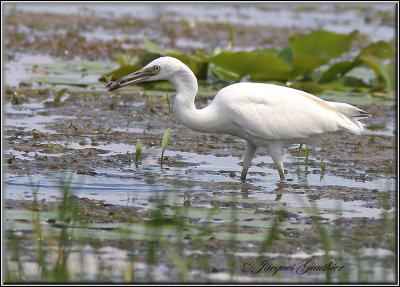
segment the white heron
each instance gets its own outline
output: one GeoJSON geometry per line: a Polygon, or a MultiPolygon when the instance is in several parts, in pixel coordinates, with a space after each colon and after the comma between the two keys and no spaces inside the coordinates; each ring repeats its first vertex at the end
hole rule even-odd
{"type": "Polygon", "coordinates": [[[294,144],[317,144],[327,135],[342,131],[358,134],[362,132],[364,124],[358,120],[369,116],[366,112],[349,104],[325,101],[304,91],[272,84],[243,82],[232,84],[220,90],[210,104],[202,109],[197,109],[194,102],[198,89],[197,79],[191,70],[186,65],[176,58],[165,56],[156,59],[138,71],[113,81],[107,80],[107,87],[109,91],[117,89],[127,85],[148,81],[167,80],[175,86],[177,92],[173,106],[174,112],[181,123],[194,130],[209,133],[222,133],[240,137],[246,141],[246,145],[241,179],[245,180],[250,165],[258,146],[266,146],[279,173],[281,181],[285,180],[284,169],[282,159],[282,150],[285,145],[294,144]]]}

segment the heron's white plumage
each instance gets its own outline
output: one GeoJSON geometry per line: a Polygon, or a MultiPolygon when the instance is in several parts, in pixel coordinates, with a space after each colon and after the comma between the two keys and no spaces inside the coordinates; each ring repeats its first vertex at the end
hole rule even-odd
{"type": "MultiPolygon", "coordinates": [[[[345,131],[357,134],[363,131],[363,125],[359,120],[368,116],[367,113],[349,104],[325,101],[308,93],[291,88],[271,84],[253,83],[237,83],[224,88],[216,95],[211,104],[202,109],[196,109],[194,102],[198,87],[197,80],[192,71],[179,60],[171,57],[162,57],[153,61],[141,70],[123,78],[124,80],[132,78],[139,82],[145,77],[146,81],[161,80],[168,80],[175,86],[177,93],[174,103],[174,111],[180,121],[185,125],[197,131],[230,134],[246,140],[246,147],[241,179],[245,179],[257,146],[267,146],[282,180],[285,180],[282,159],[282,149],[286,144],[301,143],[311,144],[319,141],[327,135],[341,131],[345,131]]],[[[115,83],[109,84],[112,90],[118,88],[121,84],[118,79],[115,83]]]]}
{"type": "MultiPolygon", "coordinates": [[[[309,138],[317,135],[336,132],[340,130],[343,130],[355,133],[360,133],[363,129],[362,124],[342,112],[342,106],[337,103],[332,103],[326,102],[310,94],[294,89],[271,84],[249,83],[238,83],[229,86],[221,90],[216,96],[210,105],[216,105],[222,114],[226,115],[233,123],[237,124],[237,129],[242,129],[251,136],[267,140],[279,140],[291,142],[309,138]]],[[[351,111],[358,111],[359,109],[346,104],[343,107],[351,111]]],[[[244,136],[239,130],[237,136],[244,136]]]]}

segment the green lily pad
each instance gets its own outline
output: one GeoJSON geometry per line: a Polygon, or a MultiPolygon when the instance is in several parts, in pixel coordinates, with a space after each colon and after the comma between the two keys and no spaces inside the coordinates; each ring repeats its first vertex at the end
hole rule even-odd
{"type": "Polygon", "coordinates": [[[367,47],[363,48],[359,54],[356,59],[371,55],[379,59],[383,59],[392,58],[395,56],[394,52],[393,45],[387,42],[383,41],[380,41],[369,44],[367,47]]]}
{"type": "Polygon", "coordinates": [[[334,58],[339,56],[350,49],[353,41],[358,32],[359,31],[355,30],[348,34],[338,34],[333,32],[321,30],[304,35],[297,36],[290,39],[290,45],[292,49],[295,54],[304,54],[317,56],[327,60],[334,58]]]}
{"type": "Polygon", "coordinates": [[[288,78],[291,68],[281,59],[276,56],[265,53],[263,54],[256,54],[249,52],[242,51],[240,52],[222,52],[215,56],[209,59],[211,63],[237,74],[242,78],[243,77],[249,75],[251,80],[263,80],[274,79],[279,80],[288,78]]]}
{"type": "Polygon", "coordinates": [[[290,78],[295,78],[302,75],[310,73],[316,69],[317,68],[327,63],[328,61],[329,60],[324,57],[319,56],[315,55],[299,54],[294,56],[292,70],[290,74],[290,78]]]}
{"type": "Polygon", "coordinates": [[[385,64],[376,57],[371,55],[367,55],[369,56],[363,56],[359,58],[365,63],[372,69],[374,70],[377,75],[378,76],[382,76],[385,82],[387,88],[389,92],[393,93],[395,89],[395,76],[394,78],[395,72],[394,64],[393,62],[386,64],[385,64]]]}
{"type": "Polygon", "coordinates": [[[339,75],[343,76],[344,75],[354,67],[356,65],[352,62],[346,61],[340,61],[331,66],[330,68],[323,73],[319,81],[319,83],[325,83],[330,81],[334,79],[339,75]]]}
{"type": "Polygon", "coordinates": [[[210,72],[218,78],[218,79],[225,80],[239,81],[241,77],[240,76],[239,74],[233,72],[215,65],[211,65],[209,68],[210,72]]]}
{"type": "Polygon", "coordinates": [[[278,57],[284,61],[289,67],[292,67],[293,63],[293,52],[291,48],[290,47],[286,47],[280,51],[278,55],[278,57]]]}
{"type": "MultiPolygon", "coordinates": [[[[395,87],[394,74],[394,66],[393,62],[385,65],[380,59],[392,58],[394,57],[394,53],[392,45],[390,43],[382,41],[378,42],[369,44],[368,46],[361,50],[358,56],[352,62],[346,61],[342,61],[337,63],[332,66],[326,71],[323,74],[319,82],[322,83],[326,83],[346,74],[347,74],[352,70],[364,64],[372,69],[378,77],[382,77],[389,92],[393,95],[395,87]]],[[[360,80],[359,82],[361,85],[363,81],[360,80]]],[[[371,80],[370,76],[368,80],[371,80]]],[[[366,77],[361,77],[364,79],[366,77]]]]}

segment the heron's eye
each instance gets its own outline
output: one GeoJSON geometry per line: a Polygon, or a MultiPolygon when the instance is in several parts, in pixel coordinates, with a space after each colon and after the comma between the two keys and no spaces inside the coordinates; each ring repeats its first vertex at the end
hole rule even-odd
{"type": "Polygon", "coordinates": [[[156,65],[153,67],[154,71],[159,72],[161,69],[161,67],[157,65],[156,65]]]}

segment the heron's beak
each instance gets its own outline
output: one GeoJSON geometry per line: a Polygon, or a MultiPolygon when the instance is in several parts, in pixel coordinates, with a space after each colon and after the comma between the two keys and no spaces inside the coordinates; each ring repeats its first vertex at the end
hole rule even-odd
{"type": "Polygon", "coordinates": [[[154,69],[148,68],[145,69],[142,69],[130,74],[129,74],[114,81],[110,81],[112,80],[106,78],[106,89],[107,87],[109,92],[110,91],[118,89],[125,86],[138,83],[147,81],[152,76],[156,75],[153,70],[154,69]]]}

